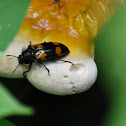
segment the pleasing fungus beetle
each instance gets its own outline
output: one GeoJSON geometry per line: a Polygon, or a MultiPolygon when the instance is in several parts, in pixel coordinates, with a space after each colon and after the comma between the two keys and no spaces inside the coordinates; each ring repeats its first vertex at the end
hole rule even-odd
{"type": "Polygon", "coordinates": [[[18,59],[19,64],[18,65],[14,71],[12,72],[14,73],[16,69],[17,69],[20,64],[29,64],[29,68],[28,71],[24,71],[23,74],[24,78],[25,76],[25,74],[31,70],[32,63],[35,61],[36,61],[44,66],[48,72],[48,75],[50,75],[50,71],[49,70],[43,63],[44,60],[51,60],[56,59],[66,62],[71,63],[73,66],[73,63],[69,61],[63,60],[60,59],[60,58],[65,56],[70,52],[68,48],[64,45],[60,43],[54,42],[46,42],[38,44],[32,45],[31,46],[31,41],[30,44],[27,48],[27,49],[22,52],[21,55],[17,56],[9,55],[6,56],[10,56],[17,57],[18,59]]]}

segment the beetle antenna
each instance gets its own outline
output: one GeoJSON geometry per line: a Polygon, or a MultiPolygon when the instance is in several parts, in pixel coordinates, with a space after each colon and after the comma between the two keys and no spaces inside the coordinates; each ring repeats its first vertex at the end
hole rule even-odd
{"type": "MultiPolygon", "coordinates": [[[[18,64],[17,66],[12,73],[14,73],[18,67],[20,65],[18,64]]],[[[5,56],[10,56],[14,57],[19,58],[19,57],[12,55],[7,55],[5,56]]]]}
{"type": "Polygon", "coordinates": [[[18,58],[17,56],[11,55],[7,55],[5,56],[10,56],[18,58]]]}
{"type": "Polygon", "coordinates": [[[20,64],[19,63],[12,73],[14,73],[20,64]]]}

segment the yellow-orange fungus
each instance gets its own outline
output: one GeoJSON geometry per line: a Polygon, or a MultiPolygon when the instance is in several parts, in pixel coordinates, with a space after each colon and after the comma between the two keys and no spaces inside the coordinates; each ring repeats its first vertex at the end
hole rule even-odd
{"type": "Polygon", "coordinates": [[[110,0],[58,0],[32,0],[32,1],[28,9],[25,19],[19,32],[18,35],[34,42],[34,44],[41,43],[45,41],[58,42],[62,43],[68,47],[71,53],[71,55],[82,55],[87,54],[90,56],[92,56],[94,52],[94,45],[93,41],[97,34],[100,27],[109,19],[111,15],[109,7],[111,4],[110,0]]]}

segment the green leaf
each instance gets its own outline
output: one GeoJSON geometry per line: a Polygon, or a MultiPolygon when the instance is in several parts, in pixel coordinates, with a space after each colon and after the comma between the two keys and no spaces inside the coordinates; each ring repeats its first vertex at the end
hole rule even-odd
{"type": "Polygon", "coordinates": [[[3,51],[0,51],[0,57],[3,53],[3,51]]]}
{"type": "Polygon", "coordinates": [[[0,0],[0,51],[4,51],[9,44],[12,40],[18,31],[18,30],[20,27],[24,18],[26,11],[31,0],[0,0]]]}
{"type": "Polygon", "coordinates": [[[13,96],[1,83],[0,85],[0,118],[1,118],[13,115],[32,115],[34,111],[33,110],[32,108],[22,104],[15,98],[13,96]]]}
{"type": "Polygon", "coordinates": [[[106,126],[126,126],[126,5],[123,5],[117,12],[116,14],[108,24],[105,28],[103,33],[97,38],[96,47],[96,61],[99,71],[98,79],[99,77],[100,79],[100,84],[105,90],[109,99],[109,102],[108,111],[106,111],[106,117],[105,121],[103,125],[106,126]]]}
{"type": "Polygon", "coordinates": [[[0,119],[0,126],[15,126],[13,124],[6,120],[2,119],[0,119]]]}

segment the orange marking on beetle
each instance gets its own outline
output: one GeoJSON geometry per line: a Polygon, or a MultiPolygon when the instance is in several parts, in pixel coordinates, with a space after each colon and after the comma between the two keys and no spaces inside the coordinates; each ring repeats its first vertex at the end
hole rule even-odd
{"type": "Polygon", "coordinates": [[[35,44],[37,45],[32,45],[32,47],[30,48],[35,49],[35,47],[40,48],[42,48],[44,46],[40,44],[35,44]]]}
{"type": "Polygon", "coordinates": [[[55,45],[59,45],[59,43],[55,42],[51,42],[55,45]]]}
{"type": "Polygon", "coordinates": [[[56,47],[56,51],[55,49],[57,56],[61,56],[62,55],[61,51],[62,51],[60,47],[56,47]]]}
{"type": "Polygon", "coordinates": [[[35,58],[38,60],[46,60],[46,58],[44,58],[48,55],[46,53],[45,55],[45,50],[39,50],[39,53],[35,55],[35,58]]]}

